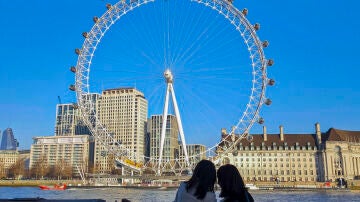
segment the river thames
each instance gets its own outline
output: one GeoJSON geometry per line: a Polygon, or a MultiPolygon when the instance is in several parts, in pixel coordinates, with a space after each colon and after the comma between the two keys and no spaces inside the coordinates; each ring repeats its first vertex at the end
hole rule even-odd
{"type": "MultiPolygon", "coordinates": [[[[120,202],[122,198],[126,198],[134,202],[139,201],[146,201],[150,202],[155,201],[171,201],[175,198],[176,190],[139,189],[121,188],[93,188],[89,189],[83,188],[71,188],[64,191],[41,190],[36,187],[0,187],[0,199],[27,198],[33,198],[38,197],[48,199],[103,199],[109,202],[119,201],[120,202]]],[[[255,201],[348,201],[360,201],[360,192],[340,191],[333,190],[325,191],[260,191],[250,191],[255,201]]]]}

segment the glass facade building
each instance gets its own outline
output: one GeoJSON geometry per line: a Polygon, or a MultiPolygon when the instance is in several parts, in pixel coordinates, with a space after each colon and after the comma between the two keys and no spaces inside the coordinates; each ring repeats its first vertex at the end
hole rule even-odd
{"type": "Polygon", "coordinates": [[[11,128],[7,128],[3,133],[0,140],[0,150],[16,150],[18,144],[16,139],[14,138],[13,131],[11,128]]]}

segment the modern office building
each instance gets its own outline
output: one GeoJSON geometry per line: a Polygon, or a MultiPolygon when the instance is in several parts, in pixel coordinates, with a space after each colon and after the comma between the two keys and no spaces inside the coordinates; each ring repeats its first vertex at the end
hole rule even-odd
{"type": "Polygon", "coordinates": [[[110,131],[113,142],[107,142],[108,146],[104,147],[100,142],[96,141],[95,148],[95,164],[96,170],[100,170],[102,172],[107,172],[113,170],[112,159],[109,160],[108,149],[106,149],[112,145],[121,144],[128,149],[136,154],[133,158],[134,161],[143,163],[144,159],[140,157],[145,155],[145,140],[148,105],[143,93],[134,88],[117,88],[113,89],[104,90],[97,102],[97,116],[102,125],[106,127],[106,129],[110,131]]]}
{"type": "Polygon", "coordinates": [[[78,135],[74,136],[58,136],[36,137],[33,138],[34,142],[31,146],[30,157],[30,169],[38,162],[44,159],[47,166],[54,166],[60,163],[67,164],[73,168],[73,173],[78,176],[78,172],[77,167],[81,167],[86,173],[92,160],[90,157],[90,144],[93,140],[92,136],[86,135],[78,135]]]}
{"type": "Polygon", "coordinates": [[[72,104],[57,104],[56,107],[56,115],[55,132],[55,136],[74,136],[75,134],[75,128],[77,124],[78,120],[78,110],[76,110],[76,105],[72,104]]]}
{"type": "MultiPolygon", "coordinates": [[[[311,134],[285,134],[283,126],[280,126],[280,133],[276,134],[267,134],[266,127],[263,130],[263,134],[252,135],[252,140],[243,139],[237,144],[235,151],[224,155],[219,164],[225,164],[230,163],[235,165],[239,170],[245,181],[272,181],[276,180],[283,181],[325,181],[330,180],[334,181],[339,178],[352,179],[356,176],[360,176],[360,131],[346,131],[331,128],[323,134],[320,130],[320,125],[318,122],[315,126],[315,133],[311,134]]],[[[226,132],[226,130],[222,130],[222,138],[230,142],[233,140],[226,132]]],[[[220,146],[217,150],[219,154],[223,152],[220,146]]],[[[227,143],[223,143],[222,146],[227,143]]]]}
{"type": "MultiPolygon", "coordinates": [[[[189,158],[189,163],[194,167],[200,160],[205,159],[206,159],[206,147],[205,145],[197,144],[188,144],[186,145],[189,158]]],[[[180,163],[184,166],[186,165],[184,151],[181,144],[179,144],[179,155],[180,163]]]]}
{"type": "MultiPolygon", "coordinates": [[[[168,115],[167,118],[165,137],[163,149],[163,161],[165,162],[178,157],[179,142],[178,139],[179,131],[176,118],[174,115],[168,115]]],[[[150,139],[149,149],[151,158],[159,159],[159,155],[161,134],[163,118],[163,115],[153,115],[148,119],[147,132],[149,133],[150,139]]]]}
{"type": "Polygon", "coordinates": [[[18,142],[17,141],[14,137],[13,130],[10,128],[6,128],[8,129],[5,129],[2,135],[1,139],[0,150],[16,150],[18,146],[18,142]]]}
{"type": "MultiPolygon", "coordinates": [[[[67,104],[57,104],[56,109],[56,115],[55,132],[55,136],[68,136],[79,135],[88,134],[90,135],[91,133],[89,129],[84,122],[79,110],[78,109],[78,104],[69,103],[67,104]]],[[[100,95],[101,94],[92,93],[90,94],[83,95],[84,99],[91,99],[93,104],[94,110],[95,113],[96,111],[96,102],[100,95]]]]}

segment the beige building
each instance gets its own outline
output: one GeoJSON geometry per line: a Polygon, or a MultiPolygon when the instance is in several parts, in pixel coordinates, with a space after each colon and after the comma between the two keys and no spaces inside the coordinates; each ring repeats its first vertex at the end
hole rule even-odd
{"type": "MultiPolygon", "coordinates": [[[[174,159],[178,157],[178,147],[179,149],[178,136],[179,132],[176,117],[173,115],[168,115],[167,120],[165,136],[165,140],[163,148],[163,161],[169,161],[170,159],[174,159]]],[[[160,142],[161,136],[161,131],[162,127],[163,117],[162,115],[154,115],[148,119],[147,132],[149,133],[150,139],[149,150],[150,148],[150,157],[155,159],[159,159],[160,142]]]]}
{"type": "Polygon", "coordinates": [[[34,166],[38,162],[41,160],[44,160],[47,166],[55,166],[60,162],[67,163],[73,168],[73,172],[76,176],[78,172],[76,166],[83,168],[83,170],[87,173],[89,160],[90,154],[90,143],[92,142],[92,138],[88,135],[77,135],[75,136],[56,136],[38,137],[34,137],[34,142],[31,146],[30,157],[30,168],[34,166]]]}
{"type": "Polygon", "coordinates": [[[322,154],[322,158],[324,162],[325,166],[323,171],[324,179],[327,180],[334,180],[338,178],[353,179],[360,179],[360,131],[348,131],[331,128],[328,132],[323,135],[323,144],[322,144],[324,151],[322,154]]]}
{"type": "MultiPolygon", "coordinates": [[[[189,159],[189,163],[194,167],[200,160],[205,159],[206,159],[206,148],[204,145],[198,144],[187,144],[186,146],[189,159]]],[[[181,159],[180,162],[183,165],[185,165],[185,157],[182,145],[180,143],[179,148],[179,158],[181,159]]]]}
{"type": "Polygon", "coordinates": [[[3,177],[7,175],[8,171],[9,168],[16,163],[19,158],[20,155],[18,151],[16,150],[0,150],[0,177],[3,177]]]}
{"type": "MultiPolygon", "coordinates": [[[[356,176],[359,176],[360,160],[360,146],[359,142],[360,132],[346,131],[331,128],[325,133],[320,132],[320,123],[315,124],[315,133],[311,134],[285,134],[283,126],[280,126],[280,134],[267,134],[265,126],[262,134],[253,135],[251,140],[244,139],[237,145],[235,151],[225,155],[222,159],[221,164],[231,163],[235,165],[239,170],[245,181],[272,181],[276,180],[283,181],[320,181],[335,180],[339,178],[352,179],[356,176]]],[[[231,142],[231,136],[228,136],[225,130],[222,130],[222,138],[231,142]]],[[[217,152],[221,154],[222,150],[219,146],[217,152]]]]}
{"type": "MultiPolygon", "coordinates": [[[[104,90],[97,102],[97,116],[102,124],[110,131],[115,142],[109,142],[107,148],[112,145],[121,144],[131,151],[132,151],[142,157],[145,153],[145,140],[147,116],[148,105],[143,93],[133,88],[119,88],[115,89],[104,90]]],[[[110,160],[106,148],[96,142],[95,147],[95,165],[96,169],[105,172],[111,171],[114,166],[111,158],[110,160]]],[[[135,157],[137,162],[142,162],[145,160],[139,157],[135,157]]]]}

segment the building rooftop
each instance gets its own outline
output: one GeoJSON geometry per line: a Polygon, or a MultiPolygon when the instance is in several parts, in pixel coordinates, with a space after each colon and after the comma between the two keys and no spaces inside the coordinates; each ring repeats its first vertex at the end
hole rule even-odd
{"type": "Polygon", "coordinates": [[[138,96],[141,96],[139,97],[145,98],[143,92],[142,92],[137,89],[133,87],[120,87],[118,88],[106,89],[102,91],[103,96],[104,95],[114,93],[115,90],[118,93],[138,93],[137,97],[138,96]]]}
{"type": "Polygon", "coordinates": [[[332,128],[330,128],[323,136],[323,138],[327,141],[343,141],[356,142],[360,142],[360,131],[351,131],[343,130],[332,128]]]}
{"type": "MultiPolygon", "coordinates": [[[[287,144],[287,146],[296,146],[297,143],[300,146],[308,146],[308,143],[310,144],[309,146],[316,146],[316,135],[314,134],[284,134],[284,141],[281,140],[280,135],[281,134],[267,134],[267,139],[265,142],[264,138],[264,134],[254,134],[252,135],[253,139],[250,141],[245,138],[240,141],[243,147],[244,146],[250,146],[252,142],[255,146],[262,146],[263,142],[265,146],[273,146],[274,142],[277,146],[287,144]]],[[[225,138],[231,141],[231,136],[225,135],[223,135],[223,138],[225,138]]],[[[240,136],[236,136],[237,139],[240,136]]]]}

